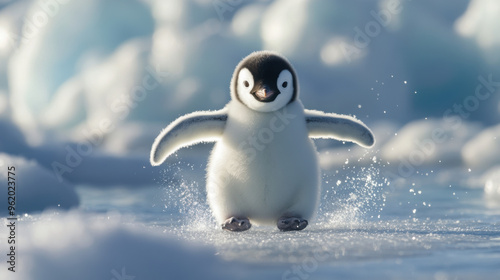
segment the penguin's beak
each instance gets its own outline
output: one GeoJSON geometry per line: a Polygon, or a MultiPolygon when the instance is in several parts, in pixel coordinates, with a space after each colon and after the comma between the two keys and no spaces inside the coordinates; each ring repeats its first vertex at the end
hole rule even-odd
{"type": "Polygon", "coordinates": [[[264,85],[264,86],[257,90],[254,94],[255,97],[260,101],[266,102],[267,101],[271,101],[275,99],[276,98],[272,98],[275,97],[276,93],[267,86],[264,85]]]}

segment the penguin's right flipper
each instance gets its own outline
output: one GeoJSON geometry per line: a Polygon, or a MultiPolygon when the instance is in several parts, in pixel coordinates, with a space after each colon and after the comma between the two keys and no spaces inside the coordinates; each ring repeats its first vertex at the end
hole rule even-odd
{"type": "Polygon", "coordinates": [[[200,111],[191,113],[178,118],[164,129],[156,138],[152,146],[150,157],[150,162],[153,166],[157,166],[163,163],[167,157],[174,153],[178,149],[202,142],[212,142],[218,140],[222,134],[228,117],[225,109],[217,111],[200,111]]]}

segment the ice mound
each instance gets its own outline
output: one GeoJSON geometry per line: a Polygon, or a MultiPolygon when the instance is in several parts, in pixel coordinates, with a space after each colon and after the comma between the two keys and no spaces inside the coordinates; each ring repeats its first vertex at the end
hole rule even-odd
{"type": "Polygon", "coordinates": [[[434,119],[412,121],[406,125],[389,141],[385,145],[381,151],[381,157],[385,160],[392,162],[398,162],[416,167],[419,166],[445,165],[452,166],[459,165],[463,162],[460,156],[460,151],[463,145],[470,139],[479,132],[480,127],[474,124],[463,122],[458,123],[449,119],[444,119],[440,120],[434,119]]]}
{"type": "Polygon", "coordinates": [[[474,168],[487,168],[500,163],[500,124],[486,129],[477,134],[477,136],[473,138],[465,144],[461,152],[464,163],[469,167],[474,168]]]}
{"type": "Polygon", "coordinates": [[[455,23],[455,29],[457,33],[465,37],[474,39],[478,46],[483,49],[488,61],[492,63],[500,61],[500,56],[498,53],[498,48],[500,45],[500,36],[498,32],[500,25],[498,18],[500,14],[500,2],[493,0],[472,0],[469,5],[466,11],[455,23]]]}
{"type": "Polygon", "coordinates": [[[487,179],[484,187],[485,195],[489,198],[500,199],[500,174],[498,169],[495,174],[493,174],[487,179]]]}
{"type": "MultiPolygon", "coordinates": [[[[9,175],[6,171],[8,167],[15,167],[12,171],[15,175],[10,174],[10,177],[15,177],[16,187],[16,214],[20,215],[24,213],[39,211],[49,208],[56,208],[67,209],[79,206],[79,199],[75,191],[74,186],[68,183],[58,181],[52,172],[40,166],[37,162],[20,157],[8,155],[0,152],[0,168],[6,172],[0,172],[0,178],[3,182],[7,182],[9,175]]],[[[7,186],[4,191],[0,192],[0,201],[7,201],[7,186]]],[[[0,211],[0,215],[6,215],[7,207],[3,207],[0,211]]]]}
{"type": "Polygon", "coordinates": [[[497,165],[487,170],[480,178],[479,182],[475,182],[478,184],[482,184],[481,187],[484,187],[484,194],[487,205],[491,207],[496,208],[500,205],[500,165],[497,165]]]}
{"type": "Polygon", "coordinates": [[[41,117],[50,111],[54,95],[63,84],[79,72],[104,58],[111,53],[122,43],[132,38],[149,35],[154,31],[154,22],[147,5],[136,0],[116,1],[104,1],[94,0],[90,1],[72,0],[70,1],[32,1],[29,11],[24,16],[24,21],[19,38],[19,47],[10,60],[8,73],[13,107],[13,116],[16,122],[27,131],[37,128],[41,117]]]}
{"type": "Polygon", "coordinates": [[[23,257],[15,274],[7,270],[2,262],[0,273],[0,279],[37,279],[41,280],[58,279],[156,279],[160,278],[169,279],[240,279],[239,274],[242,270],[256,277],[255,272],[238,263],[228,263],[215,256],[214,249],[191,242],[188,244],[160,231],[136,224],[128,226],[123,225],[122,221],[128,218],[113,214],[103,215],[86,215],[76,211],[72,211],[64,213],[45,213],[39,216],[33,216],[23,217],[20,223],[23,230],[18,232],[22,245],[17,253],[23,257]]]}

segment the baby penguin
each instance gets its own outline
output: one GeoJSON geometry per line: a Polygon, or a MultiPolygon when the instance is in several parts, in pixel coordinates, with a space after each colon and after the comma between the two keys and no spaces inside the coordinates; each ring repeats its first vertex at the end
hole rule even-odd
{"type": "Polygon", "coordinates": [[[180,148],[202,142],[216,141],[208,162],[206,184],[208,201],[214,216],[223,229],[231,231],[244,231],[249,229],[252,224],[276,224],[281,231],[303,230],[317,210],[320,192],[320,170],[316,148],[311,138],[328,138],[356,143],[364,147],[371,147],[375,140],[370,130],[361,121],[349,116],[304,109],[299,97],[299,88],[296,73],[287,59],[277,53],[268,51],[258,51],[250,54],[237,65],[230,84],[231,100],[223,109],[216,111],[202,111],[190,113],[179,118],[166,127],[153,142],[150,158],[151,164],[156,167],[180,148]]]}

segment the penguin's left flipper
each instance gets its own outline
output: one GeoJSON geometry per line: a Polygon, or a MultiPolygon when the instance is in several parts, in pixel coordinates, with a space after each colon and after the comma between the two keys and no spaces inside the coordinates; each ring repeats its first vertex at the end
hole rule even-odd
{"type": "Polygon", "coordinates": [[[226,110],[224,109],[217,111],[200,111],[191,113],[178,118],[164,129],[156,138],[152,146],[150,157],[150,162],[153,166],[157,166],[163,163],[165,159],[179,149],[188,146],[203,142],[212,142],[218,140],[222,134],[224,130],[228,116],[226,110]]]}
{"type": "Polygon", "coordinates": [[[325,113],[321,111],[311,110],[305,110],[306,125],[308,129],[310,138],[329,138],[344,141],[350,141],[364,147],[370,147],[374,145],[375,139],[370,129],[365,124],[351,116],[329,113],[325,113]]]}

